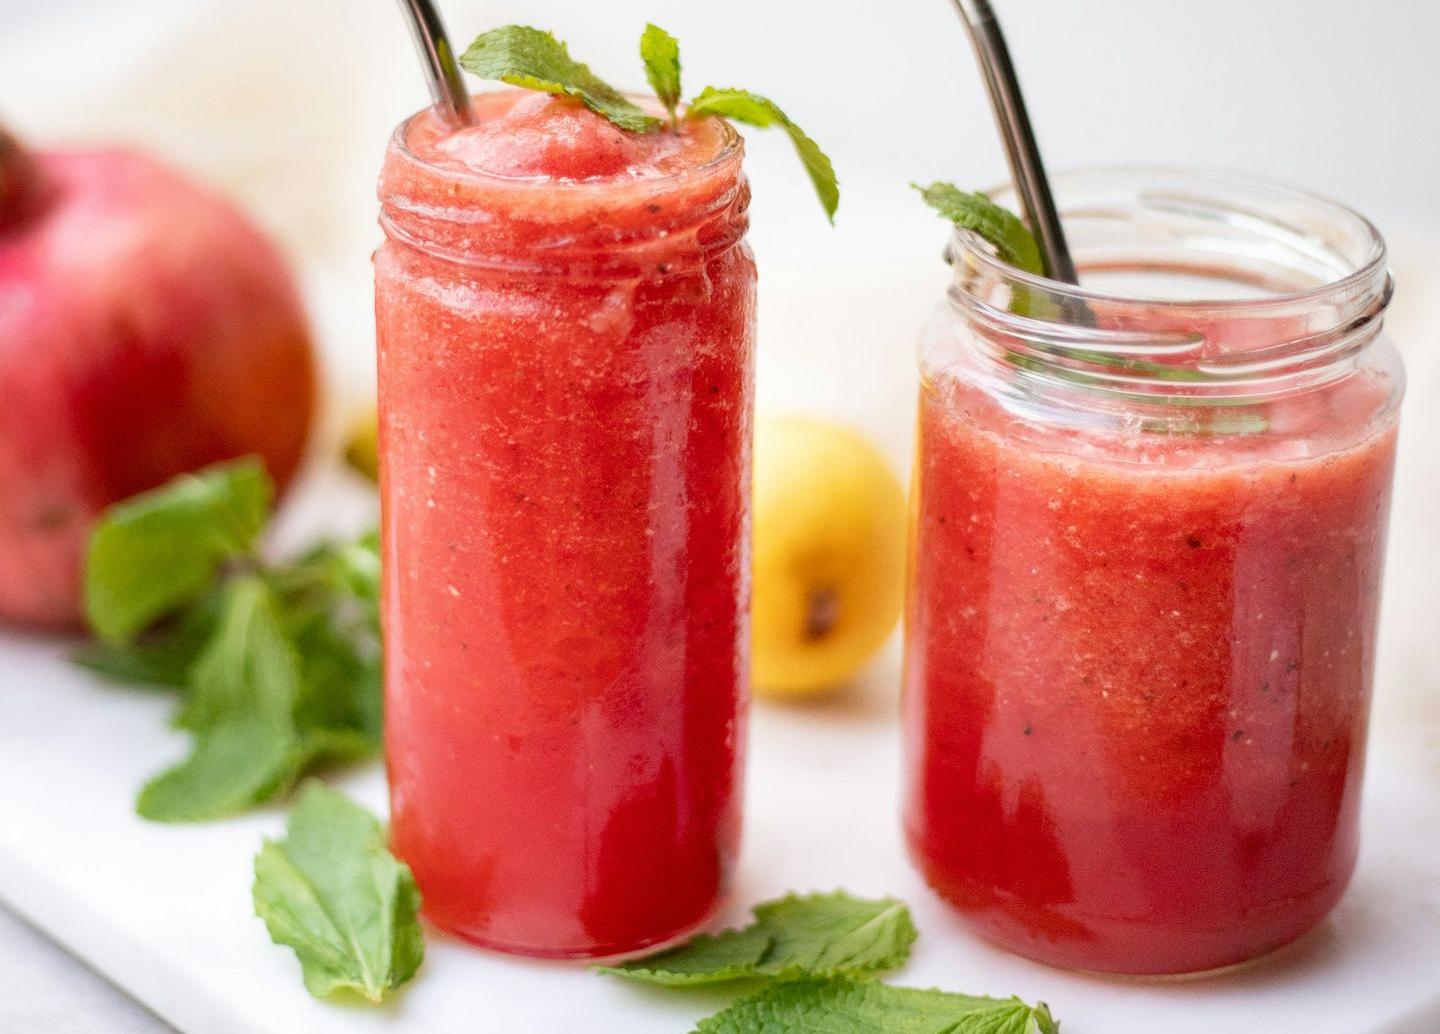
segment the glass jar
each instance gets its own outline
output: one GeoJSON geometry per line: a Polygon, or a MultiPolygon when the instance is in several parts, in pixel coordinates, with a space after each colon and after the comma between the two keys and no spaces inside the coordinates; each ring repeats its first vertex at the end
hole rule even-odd
{"type": "Polygon", "coordinates": [[[450,931],[498,950],[546,956],[605,956],[661,942],[701,922],[717,904],[736,858],[740,819],[740,767],[748,667],[749,489],[756,267],[744,238],[748,198],[739,137],[716,119],[686,130],[716,138],[665,167],[636,167],[626,148],[671,145],[657,134],[638,142],[574,104],[519,90],[477,96],[478,140],[454,144],[429,112],[402,124],[387,151],[380,187],[386,241],[376,254],[387,749],[393,846],[414,871],[429,918],[450,931]],[[514,147],[518,158],[565,163],[565,175],[484,173],[446,156],[514,147]],[[588,178],[573,175],[595,147],[615,171],[588,178]],[[496,120],[525,121],[512,137],[487,138],[496,120]]]}
{"type": "Polygon", "coordinates": [[[1055,184],[1084,287],[1073,287],[1016,271],[971,232],[956,232],[948,250],[955,274],[949,297],[922,337],[920,413],[906,629],[906,829],[912,856],[930,884],[984,936],[1023,955],[1065,967],[1135,974],[1192,973],[1239,963],[1287,943],[1318,923],[1339,899],[1352,872],[1402,374],[1397,352],[1380,332],[1391,289],[1383,240],[1361,216],[1322,198],[1246,179],[1184,171],[1113,169],[1062,175],[1055,184]]]}

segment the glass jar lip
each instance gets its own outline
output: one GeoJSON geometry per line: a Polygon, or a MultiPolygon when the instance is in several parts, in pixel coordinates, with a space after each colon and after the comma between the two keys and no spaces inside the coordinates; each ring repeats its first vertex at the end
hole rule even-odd
{"type": "MultiPolygon", "coordinates": [[[[1306,206],[1316,213],[1331,215],[1331,221],[1349,221],[1365,241],[1361,258],[1345,262],[1349,271],[1302,289],[1268,292],[1257,297],[1172,298],[1108,291],[1072,284],[1023,270],[1001,259],[978,233],[956,226],[949,244],[986,273],[1006,281],[1080,303],[1104,301],[1138,304],[1160,311],[1239,313],[1243,311],[1265,311],[1317,300],[1386,278],[1389,254],[1383,237],[1375,225],[1356,210],[1328,196],[1279,181],[1222,168],[1160,164],[1098,165],[1067,167],[1051,174],[1059,195],[1067,182],[1089,177],[1106,177],[1116,182],[1139,181],[1147,177],[1169,177],[1212,187],[1256,190],[1306,206]]],[[[984,191],[1001,205],[1015,198],[1014,186],[1007,181],[984,191]]],[[[1067,208],[1061,201],[1062,217],[1067,208]]]]}
{"type": "MultiPolygon", "coordinates": [[[[399,123],[391,134],[392,148],[407,162],[442,180],[510,189],[538,189],[581,196],[619,191],[665,191],[692,178],[700,179],[743,157],[743,138],[728,120],[719,119],[723,134],[720,149],[704,162],[661,175],[639,179],[602,178],[591,180],[559,180],[536,176],[514,176],[435,162],[418,154],[409,144],[410,131],[417,122],[431,113],[434,108],[427,107],[414,112],[399,123]]],[[[652,114],[665,115],[654,97],[627,92],[626,96],[652,114]]],[[[527,93],[518,87],[500,87],[472,94],[476,97],[507,90],[527,93]]]]}
{"type": "MultiPolygon", "coordinates": [[[[743,167],[743,138],[724,120],[704,137],[701,148],[689,148],[694,163],[681,162],[651,170],[654,175],[577,180],[502,174],[429,158],[412,143],[419,120],[436,118],[427,108],[403,120],[393,132],[379,175],[380,223],[389,241],[447,262],[479,268],[525,270],[536,275],[607,280],[688,269],[744,239],[750,193],[743,167]]],[[[521,98],[547,95],[513,88],[478,93],[499,109],[521,98]]],[[[432,121],[424,124],[423,133],[444,137],[447,127],[432,121]]],[[[637,102],[659,112],[658,100],[635,97],[637,102]]]]}
{"type": "MultiPolygon", "coordinates": [[[[972,353],[1005,380],[1043,393],[1067,392],[1097,405],[1192,407],[1245,406],[1349,377],[1381,332],[1392,291],[1383,239],[1372,223],[1342,204],[1296,188],[1241,174],[1171,166],[1098,166],[1061,172],[1052,179],[1079,267],[1110,275],[1183,278],[1187,289],[1219,282],[1260,293],[1195,298],[1122,292],[1074,285],[1027,272],[1000,259],[982,237],[964,230],[953,234],[947,254],[955,268],[949,299],[971,328],[972,353]]],[[[993,192],[1001,203],[1010,201],[1008,185],[993,192]]]]}

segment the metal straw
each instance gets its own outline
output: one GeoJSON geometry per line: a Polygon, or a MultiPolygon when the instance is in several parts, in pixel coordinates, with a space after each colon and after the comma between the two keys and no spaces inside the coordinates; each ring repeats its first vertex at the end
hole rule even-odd
{"type": "Polygon", "coordinates": [[[457,127],[472,125],[475,121],[471,99],[463,81],[460,69],[438,12],[431,0],[400,0],[402,9],[406,12],[423,66],[434,105],[448,124],[457,127]]]}
{"type": "Polygon", "coordinates": [[[986,81],[996,121],[1002,137],[1012,175],[1026,219],[1036,236],[1050,278],[1074,284],[1079,282],[1012,62],[999,24],[988,0],[951,0],[965,23],[986,81]]]}

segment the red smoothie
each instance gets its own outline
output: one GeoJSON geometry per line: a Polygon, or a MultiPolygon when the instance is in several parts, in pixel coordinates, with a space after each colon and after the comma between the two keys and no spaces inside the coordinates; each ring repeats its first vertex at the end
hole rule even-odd
{"type": "Polygon", "coordinates": [[[738,138],[724,122],[708,118],[650,134],[626,133],[567,98],[504,89],[477,97],[478,125],[455,133],[424,112],[400,127],[386,157],[380,188],[387,241],[376,254],[387,729],[393,847],[414,870],[429,918],[449,931],[500,950],[548,956],[605,956],[666,940],[706,918],[725,888],[737,849],[748,649],[748,506],[755,299],[754,261],[744,239],[748,198],[738,138]]]}
{"type": "MultiPolygon", "coordinates": [[[[1371,363],[1306,385],[1296,382],[1243,409],[1200,409],[1192,429],[1158,433],[1141,419],[1051,421],[1008,386],[1024,376],[1062,376],[982,344],[979,330],[954,352],[932,341],[923,362],[907,629],[905,716],[908,749],[906,825],[911,851],[927,880],[985,936],[1021,954],[1067,967],[1141,974],[1196,972],[1244,961],[1291,940],[1318,922],[1339,899],[1357,859],[1357,820],[1399,399],[1399,375],[1371,363]]],[[[1293,330],[1284,320],[1194,322],[1130,306],[1108,326],[1195,330],[1211,359],[1280,348],[1293,330]]]]}

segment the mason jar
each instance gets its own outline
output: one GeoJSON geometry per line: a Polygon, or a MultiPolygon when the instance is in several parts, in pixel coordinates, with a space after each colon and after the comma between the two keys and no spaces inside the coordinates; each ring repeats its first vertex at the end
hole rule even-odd
{"type": "Polygon", "coordinates": [[[748,659],[749,520],[756,270],[745,236],[749,196],[739,136],[718,118],[644,135],[626,134],[573,102],[538,93],[503,89],[476,97],[477,126],[456,132],[427,110],[399,127],[386,154],[380,185],[385,242],[376,254],[387,754],[393,848],[413,869],[429,919],[448,930],[497,950],[545,956],[609,956],[669,939],[702,921],[721,899],[737,854],[748,659]]]}
{"type": "Polygon", "coordinates": [[[1083,286],[1037,278],[1001,262],[981,239],[962,229],[948,245],[955,279],[920,343],[921,393],[906,626],[906,828],[911,855],[929,883],[988,940],[1058,966],[1133,974],[1194,973],[1242,962],[1289,942],[1319,922],[1339,900],[1353,869],[1398,414],[1404,381],[1397,352],[1381,331],[1391,292],[1384,242],[1370,222],[1339,204],[1283,186],[1203,172],[1119,168],[1064,174],[1054,183],[1083,286]]]}

